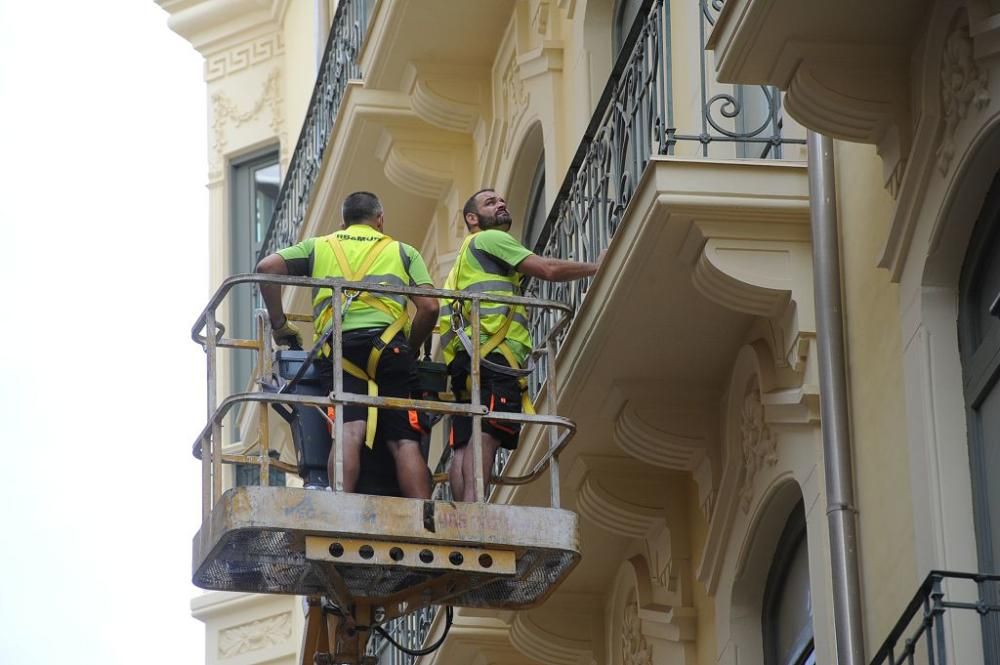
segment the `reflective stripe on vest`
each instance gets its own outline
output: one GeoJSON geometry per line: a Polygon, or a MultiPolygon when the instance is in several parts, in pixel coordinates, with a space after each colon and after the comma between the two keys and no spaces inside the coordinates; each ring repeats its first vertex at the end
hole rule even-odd
{"type": "MultiPolygon", "coordinates": [[[[371,293],[387,311],[380,311],[359,298],[352,302],[344,318],[344,330],[390,326],[406,309],[406,296],[371,293]]],[[[409,286],[411,281],[407,269],[408,257],[404,263],[405,250],[399,242],[391,241],[397,248],[389,246],[377,256],[360,281],[367,283],[395,286],[409,286]]],[[[373,245],[385,237],[382,233],[370,235],[370,240],[360,240],[348,230],[331,234],[337,238],[352,269],[359,268],[373,245]],[[338,233],[348,237],[338,237],[338,233]]],[[[312,278],[344,277],[327,237],[317,238],[315,245],[312,278]]],[[[317,338],[323,333],[330,321],[331,312],[332,288],[313,288],[312,298],[314,327],[317,338]]]]}
{"type": "MultiPolygon", "coordinates": [[[[489,255],[475,248],[474,243],[477,234],[472,234],[465,239],[443,288],[483,294],[510,295],[520,295],[520,274],[514,270],[501,265],[489,255]]],[[[481,340],[485,342],[504,325],[508,317],[510,306],[498,303],[481,302],[481,340]]],[[[444,302],[438,326],[445,363],[451,363],[462,345],[451,330],[452,302],[444,302]]],[[[533,346],[528,328],[527,314],[523,306],[514,306],[513,316],[504,338],[518,343],[529,349],[533,346]]],[[[470,320],[471,304],[465,301],[462,308],[462,314],[467,325],[464,331],[471,336],[471,324],[470,320]]],[[[517,358],[518,362],[522,362],[524,358],[517,358]]]]}

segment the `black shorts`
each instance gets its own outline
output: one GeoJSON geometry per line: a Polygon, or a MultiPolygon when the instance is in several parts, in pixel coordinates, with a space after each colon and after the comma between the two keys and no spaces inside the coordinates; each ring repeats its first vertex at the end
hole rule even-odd
{"type": "MultiPolygon", "coordinates": [[[[416,361],[403,334],[399,332],[383,349],[376,371],[375,380],[378,385],[379,396],[410,398],[417,385],[416,361]]],[[[420,441],[421,433],[416,411],[393,409],[379,409],[376,440],[399,440],[404,439],[420,441]]],[[[343,358],[366,370],[371,351],[384,329],[351,330],[343,334],[343,358]]],[[[363,395],[368,395],[368,382],[344,371],[343,384],[345,391],[363,395]]],[[[368,421],[368,407],[361,405],[347,405],[344,409],[344,422],[368,421]]],[[[332,358],[320,363],[320,376],[325,390],[332,391],[332,358]]]]}
{"type": "MultiPolygon", "coordinates": [[[[511,413],[522,413],[522,395],[518,377],[511,376],[494,371],[487,366],[481,366],[480,382],[481,388],[481,401],[492,411],[511,413]]],[[[471,365],[469,355],[460,351],[448,367],[452,389],[457,401],[466,403],[470,401],[467,386],[471,365]]],[[[483,418],[482,423],[482,431],[491,435],[500,442],[501,447],[510,450],[516,450],[522,423],[494,420],[483,418]]],[[[456,416],[452,418],[452,429],[449,443],[455,450],[465,447],[471,438],[472,426],[472,418],[456,416]]],[[[501,365],[510,366],[502,354],[495,352],[486,356],[489,361],[501,365]]]]}

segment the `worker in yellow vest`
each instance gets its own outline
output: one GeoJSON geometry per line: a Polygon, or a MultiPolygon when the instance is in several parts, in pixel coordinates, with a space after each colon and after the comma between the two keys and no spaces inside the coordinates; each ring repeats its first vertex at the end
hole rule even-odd
{"type": "MultiPolygon", "coordinates": [[[[534,254],[508,233],[513,221],[504,198],[490,187],[475,193],[464,205],[463,218],[470,234],[463,243],[444,288],[504,295],[520,295],[521,275],[549,281],[565,282],[592,276],[598,271],[599,262],[581,262],[542,257],[534,254]]],[[[493,411],[519,413],[531,406],[527,398],[524,362],[533,347],[524,307],[484,303],[481,307],[481,400],[493,411]]],[[[453,310],[458,304],[446,303],[439,321],[442,348],[456,398],[467,402],[469,398],[471,327],[468,302],[460,313],[453,310]],[[464,328],[455,325],[456,320],[464,321],[464,328]]],[[[474,501],[476,497],[474,460],[466,447],[471,437],[471,419],[455,417],[450,435],[453,457],[449,470],[449,477],[454,497],[459,500],[474,501]]],[[[512,450],[516,448],[520,431],[520,424],[483,419],[483,474],[487,488],[497,448],[502,447],[512,450]]]]}
{"type": "MultiPolygon", "coordinates": [[[[312,300],[315,341],[319,341],[330,328],[333,315],[343,316],[343,384],[346,392],[408,398],[416,385],[416,352],[432,332],[440,309],[436,297],[410,296],[417,311],[410,323],[405,296],[364,292],[345,292],[342,303],[333,303],[332,288],[316,288],[312,300]]],[[[349,194],[342,205],[343,229],[330,235],[308,239],[263,258],[256,269],[264,274],[308,276],[315,278],[341,277],[351,281],[403,286],[433,286],[425,262],[414,248],[383,234],[384,210],[378,198],[369,191],[349,194]]],[[[362,446],[387,445],[392,455],[400,488],[406,497],[430,499],[430,478],[419,446],[420,428],[416,412],[348,405],[344,409],[344,490],[354,491],[359,477],[362,446]]],[[[287,320],[281,303],[281,285],[261,285],[261,293],[270,318],[275,342],[280,345],[302,345],[299,331],[287,320]]],[[[319,362],[321,376],[326,388],[332,390],[332,362],[319,362]]],[[[334,457],[332,449],[328,465],[329,478],[334,479],[334,457]]],[[[329,360],[331,348],[325,343],[319,357],[329,360]]]]}

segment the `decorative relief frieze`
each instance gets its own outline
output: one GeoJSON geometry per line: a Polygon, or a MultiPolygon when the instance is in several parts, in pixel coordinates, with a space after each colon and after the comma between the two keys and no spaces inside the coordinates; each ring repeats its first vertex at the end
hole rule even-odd
{"type": "Polygon", "coordinates": [[[624,665],[652,665],[652,648],[647,643],[646,639],[642,634],[637,602],[634,593],[625,605],[622,625],[621,640],[622,661],[624,665]]]}
{"type": "Polygon", "coordinates": [[[210,179],[221,178],[228,141],[227,133],[230,127],[240,127],[250,122],[257,121],[265,109],[270,111],[268,126],[274,136],[278,136],[283,146],[287,143],[282,138],[283,128],[281,81],[281,69],[274,68],[263,83],[259,96],[249,109],[243,110],[240,106],[224,93],[218,92],[211,95],[212,121],[212,147],[213,157],[210,166],[210,179]]]}
{"type": "Polygon", "coordinates": [[[773,467],[777,463],[776,438],[764,420],[764,410],[758,385],[753,381],[744,399],[740,423],[741,441],[745,471],[743,482],[740,492],[740,504],[744,513],[748,513],[752,502],[755,477],[766,467],[773,467]]]}
{"type": "Polygon", "coordinates": [[[969,31],[967,19],[963,17],[956,20],[953,28],[946,41],[941,60],[941,99],[945,125],[944,132],[937,150],[938,168],[942,175],[947,174],[955,152],[954,138],[958,126],[968,115],[971,107],[981,110],[990,103],[988,88],[987,71],[979,66],[974,57],[973,43],[969,31]]]}
{"type": "Polygon", "coordinates": [[[288,641],[292,635],[292,624],[290,611],[280,614],[242,624],[220,631],[218,638],[218,655],[219,659],[231,658],[238,655],[282,644],[288,641]]]}
{"type": "Polygon", "coordinates": [[[521,77],[520,68],[513,53],[500,81],[500,100],[502,111],[502,116],[506,122],[506,133],[503,148],[503,154],[507,158],[513,146],[513,139],[518,134],[517,129],[528,107],[530,96],[521,77]]]}
{"type": "Polygon", "coordinates": [[[225,52],[214,54],[206,58],[204,66],[204,75],[206,82],[212,81],[266,61],[276,56],[284,53],[284,44],[281,32],[276,33],[247,42],[225,52]]]}

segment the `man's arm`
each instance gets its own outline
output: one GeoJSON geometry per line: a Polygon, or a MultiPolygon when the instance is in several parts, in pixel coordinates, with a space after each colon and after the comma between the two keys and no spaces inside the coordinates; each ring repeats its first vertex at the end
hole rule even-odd
{"type": "Polygon", "coordinates": [[[530,255],[517,264],[516,270],[522,274],[547,281],[560,282],[565,282],[592,276],[597,272],[604,253],[602,252],[598,262],[580,262],[539,256],[535,254],[530,255]]]}
{"type": "MultiPolygon", "coordinates": [[[[283,326],[287,319],[284,312],[281,298],[282,288],[280,284],[262,284],[260,286],[261,295],[270,318],[272,328],[277,329],[283,326]]],[[[274,253],[265,257],[257,264],[256,272],[269,275],[289,275],[288,269],[285,259],[278,254],[274,253]]]]}
{"type": "Polygon", "coordinates": [[[409,339],[410,348],[415,353],[419,353],[419,349],[432,333],[438,318],[440,307],[437,297],[415,296],[410,297],[416,308],[416,312],[412,321],[409,339]]]}

